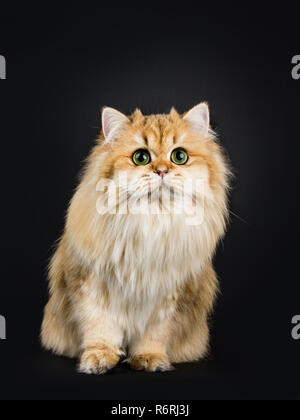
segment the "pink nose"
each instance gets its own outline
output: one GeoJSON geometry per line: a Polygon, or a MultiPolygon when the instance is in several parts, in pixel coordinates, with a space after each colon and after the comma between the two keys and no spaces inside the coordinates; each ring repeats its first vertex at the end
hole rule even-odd
{"type": "Polygon", "coordinates": [[[164,178],[168,172],[169,171],[165,169],[165,170],[158,169],[155,171],[154,172],[158,175],[163,179],[164,179],[164,178]]]}

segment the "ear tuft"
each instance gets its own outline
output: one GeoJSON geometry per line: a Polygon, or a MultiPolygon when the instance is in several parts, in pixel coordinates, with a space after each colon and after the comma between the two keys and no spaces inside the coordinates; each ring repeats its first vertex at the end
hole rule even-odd
{"type": "Polygon", "coordinates": [[[209,108],[207,104],[208,103],[201,103],[193,108],[184,116],[184,120],[186,121],[192,126],[193,130],[203,133],[204,135],[208,135],[209,131],[210,123],[210,115],[209,108]]]}
{"type": "Polygon", "coordinates": [[[176,119],[180,116],[179,115],[177,111],[173,106],[170,111],[170,115],[171,119],[175,120],[176,119]]]}
{"type": "Polygon", "coordinates": [[[125,115],[118,111],[114,109],[109,107],[105,107],[102,112],[102,127],[105,138],[107,142],[110,142],[115,136],[123,127],[123,126],[129,122],[129,120],[125,115]]]}
{"type": "Polygon", "coordinates": [[[144,116],[140,109],[137,108],[132,115],[132,118],[136,120],[141,120],[145,117],[144,116]]]}

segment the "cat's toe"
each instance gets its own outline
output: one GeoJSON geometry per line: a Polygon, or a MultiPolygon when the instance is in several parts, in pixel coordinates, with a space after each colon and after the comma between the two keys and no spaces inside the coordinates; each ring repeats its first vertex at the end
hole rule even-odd
{"type": "Polygon", "coordinates": [[[97,375],[101,375],[107,373],[111,369],[116,366],[118,362],[120,357],[118,353],[112,349],[104,346],[93,348],[88,349],[82,354],[78,370],[80,374],[81,373],[92,375],[92,374],[97,375]]]}
{"type": "Polygon", "coordinates": [[[134,356],[129,360],[131,368],[135,370],[140,370],[138,371],[144,370],[148,372],[153,372],[162,371],[160,372],[170,371],[174,369],[169,360],[168,357],[162,354],[142,354],[134,356]]]}

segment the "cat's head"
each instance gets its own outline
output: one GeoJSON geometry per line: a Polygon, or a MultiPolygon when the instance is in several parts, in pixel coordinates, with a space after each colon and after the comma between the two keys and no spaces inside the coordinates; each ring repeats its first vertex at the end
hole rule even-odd
{"type": "Polygon", "coordinates": [[[210,127],[210,120],[209,109],[207,103],[201,103],[183,115],[179,115],[173,108],[169,114],[144,116],[138,109],[129,117],[112,108],[104,108],[102,115],[102,131],[100,139],[100,148],[102,157],[100,177],[113,180],[121,185],[127,196],[148,201],[151,192],[153,200],[158,199],[163,191],[170,192],[173,201],[182,200],[182,193],[188,194],[194,197],[194,192],[190,191],[191,185],[187,186],[187,181],[200,181],[202,198],[216,205],[226,207],[226,193],[228,174],[227,166],[222,152],[210,127]],[[126,179],[126,183],[122,183],[126,179]]]}

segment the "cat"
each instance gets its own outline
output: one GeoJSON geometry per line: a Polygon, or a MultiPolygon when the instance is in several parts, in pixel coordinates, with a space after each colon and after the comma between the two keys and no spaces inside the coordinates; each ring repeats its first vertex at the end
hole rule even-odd
{"type": "Polygon", "coordinates": [[[102,132],[89,157],[79,185],[68,209],[65,229],[49,267],[49,287],[50,299],[45,309],[41,333],[43,347],[57,354],[79,359],[79,372],[89,374],[104,374],[124,359],[133,369],[151,372],[171,370],[176,363],[197,361],[206,356],[209,348],[209,318],[218,290],[218,282],[212,263],[217,244],[225,234],[228,218],[228,196],[230,172],[226,157],[210,126],[210,112],[207,103],[201,103],[182,115],[173,108],[169,114],[144,116],[138,109],[129,117],[112,108],[104,108],[102,112],[102,132]],[[168,211],[141,213],[119,210],[124,198],[149,203],[149,197],[162,210],[161,191],[169,191],[172,205],[183,201],[184,181],[202,179],[201,197],[196,198],[189,189],[187,195],[192,195],[192,203],[202,202],[204,214],[196,213],[189,224],[185,209],[181,214],[173,211],[175,207],[171,205],[168,211]],[[109,189],[98,185],[103,180],[114,181],[119,192],[115,212],[99,210],[107,198],[109,189]]]}

